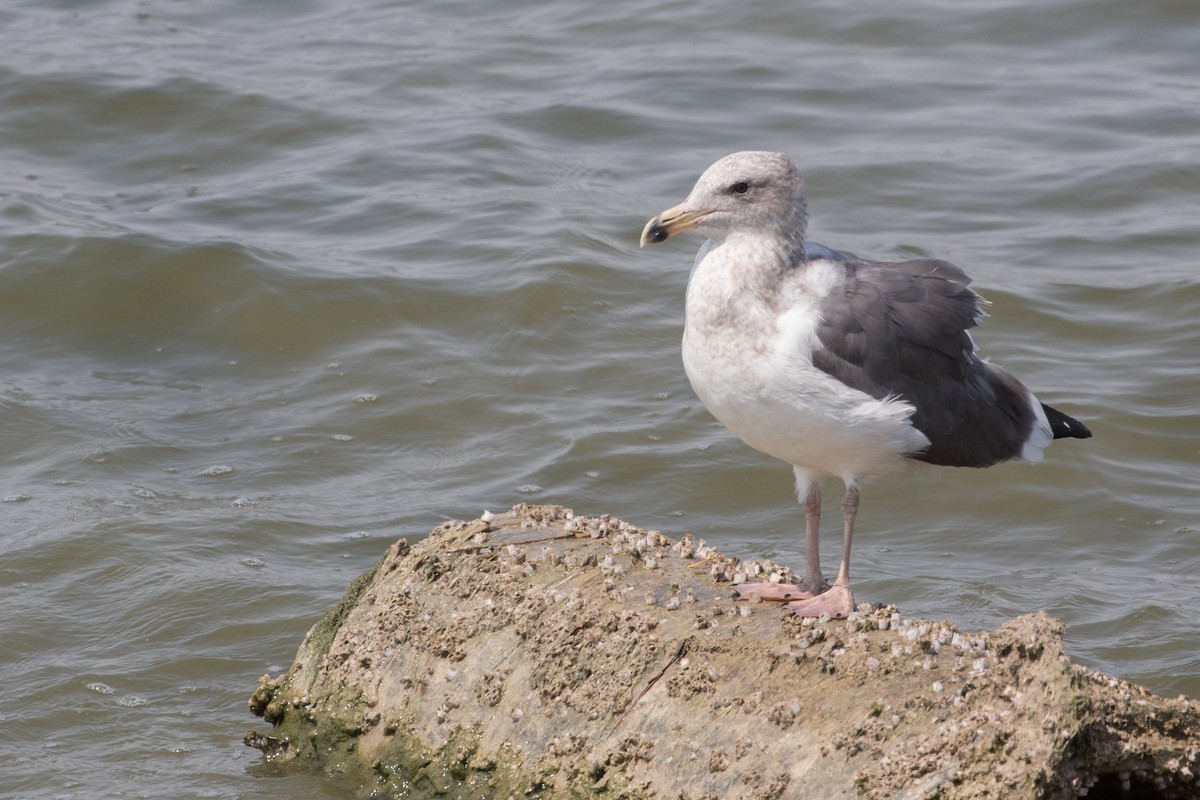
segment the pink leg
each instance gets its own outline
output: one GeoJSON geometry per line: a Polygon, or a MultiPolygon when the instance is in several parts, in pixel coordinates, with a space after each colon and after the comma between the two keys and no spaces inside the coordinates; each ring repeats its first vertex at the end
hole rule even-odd
{"type": "Polygon", "coordinates": [[[848,480],[845,496],[841,504],[844,518],[844,537],[842,559],[838,574],[832,587],[817,596],[788,603],[788,608],[798,615],[806,617],[816,617],[827,613],[831,618],[844,619],[856,608],[849,581],[849,565],[855,521],[859,502],[859,490],[853,480],[848,480]]]}
{"type": "Polygon", "coordinates": [[[819,530],[821,510],[821,493],[819,484],[811,482],[808,487],[803,500],[806,513],[806,572],[804,584],[814,594],[819,594],[827,588],[828,584],[821,572],[819,553],[819,530]]]}
{"type": "Polygon", "coordinates": [[[797,488],[804,486],[803,502],[806,514],[806,574],[802,584],[749,583],[734,585],[735,599],[789,602],[810,598],[824,590],[828,585],[821,572],[819,560],[819,528],[821,505],[821,492],[818,484],[797,472],[797,488]]]}

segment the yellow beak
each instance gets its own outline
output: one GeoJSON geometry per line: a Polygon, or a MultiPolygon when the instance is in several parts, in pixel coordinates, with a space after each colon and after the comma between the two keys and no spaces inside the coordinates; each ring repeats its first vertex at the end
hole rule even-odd
{"type": "Polygon", "coordinates": [[[683,208],[684,204],[680,204],[665,211],[648,221],[640,237],[640,246],[644,247],[647,243],[659,243],[680,232],[696,226],[698,221],[712,212],[706,211],[698,211],[686,212],[683,208]]]}

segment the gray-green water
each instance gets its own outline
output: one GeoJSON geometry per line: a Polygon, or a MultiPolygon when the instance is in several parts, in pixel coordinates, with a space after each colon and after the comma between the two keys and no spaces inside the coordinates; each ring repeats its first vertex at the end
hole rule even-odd
{"type": "MultiPolygon", "coordinates": [[[[933,254],[963,265],[994,305],[976,340],[1049,402],[1089,423],[1095,439],[1055,444],[1043,466],[929,472],[864,491],[854,569],[858,599],[898,603],[906,613],[987,627],[1039,608],[1067,620],[1070,651],[1082,661],[1165,692],[1200,695],[1200,634],[1196,574],[1200,558],[1200,269],[1200,67],[1195,42],[1200,10],[1194,3],[1053,2],[729,4],[713,1],[611,3],[206,2],[23,2],[0,9],[0,626],[0,795],[7,797],[353,797],[353,784],[266,765],[240,742],[256,677],[286,668],[305,630],[394,539],[524,500],[562,503],[677,534],[690,530],[729,551],[803,565],[802,522],[787,468],[747,449],[713,422],[691,394],[678,359],[684,289],[697,240],[637,250],[644,219],[681,199],[704,166],[733,149],[785,149],[808,173],[814,239],[880,258],[933,254]]],[[[835,553],[836,508],[829,508],[826,557],[835,553]]]]}

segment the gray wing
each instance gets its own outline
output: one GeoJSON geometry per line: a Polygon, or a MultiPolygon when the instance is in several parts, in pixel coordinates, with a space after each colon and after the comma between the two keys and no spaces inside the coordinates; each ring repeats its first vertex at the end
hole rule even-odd
{"type": "Polygon", "coordinates": [[[817,334],[820,345],[813,353],[813,365],[845,383],[876,398],[901,397],[915,407],[911,423],[931,440],[930,448],[911,457],[937,465],[985,467],[1018,455],[1036,422],[1028,390],[1010,374],[976,357],[968,331],[982,315],[979,297],[969,287],[970,279],[957,267],[945,261],[923,259],[887,264],[862,262],[850,254],[843,254],[848,277],[843,292],[825,298],[817,334]]]}

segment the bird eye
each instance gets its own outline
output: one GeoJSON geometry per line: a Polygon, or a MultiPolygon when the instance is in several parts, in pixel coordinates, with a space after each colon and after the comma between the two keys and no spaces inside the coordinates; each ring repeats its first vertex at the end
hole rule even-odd
{"type": "Polygon", "coordinates": [[[739,194],[745,194],[749,189],[749,184],[745,181],[734,184],[732,188],[732,192],[739,194]]]}

